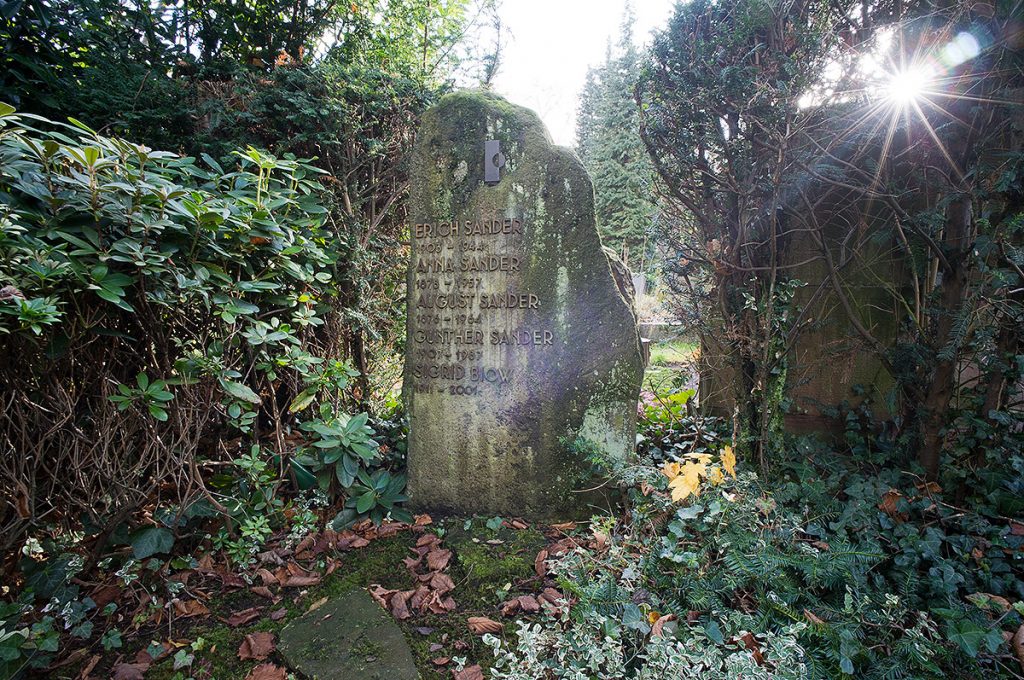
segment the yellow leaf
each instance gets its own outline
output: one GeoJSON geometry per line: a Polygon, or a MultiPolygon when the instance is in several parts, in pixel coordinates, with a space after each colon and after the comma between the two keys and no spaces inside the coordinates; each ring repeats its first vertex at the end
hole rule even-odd
{"type": "Polygon", "coordinates": [[[679,475],[680,471],[680,464],[677,462],[666,462],[662,469],[663,474],[670,480],[675,479],[679,475]]]}
{"type": "Polygon", "coordinates": [[[661,616],[657,611],[651,610],[648,614],[648,622],[653,625],[661,616]]]}
{"type": "Polygon", "coordinates": [[[709,476],[709,479],[712,484],[716,486],[724,482],[725,478],[723,473],[720,467],[716,466],[711,469],[709,476]]]}
{"type": "Polygon", "coordinates": [[[669,485],[672,491],[672,500],[677,503],[682,501],[699,490],[700,482],[700,475],[697,467],[687,464],[684,468],[684,472],[672,480],[669,485]]]}
{"type": "Polygon", "coordinates": [[[695,475],[699,478],[707,476],[707,462],[701,462],[687,461],[683,466],[680,473],[683,475],[695,475]]]}
{"type": "Polygon", "coordinates": [[[711,454],[703,453],[691,453],[686,456],[692,458],[698,462],[705,465],[710,463],[712,457],[711,454]]]}
{"type": "Polygon", "coordinates": [[[736,457],[732,446],[727,445],[723,450],[720,456],[722,465],[728,474],[735,478],[736,476],[735,468],[736,462],[736,457]]]}

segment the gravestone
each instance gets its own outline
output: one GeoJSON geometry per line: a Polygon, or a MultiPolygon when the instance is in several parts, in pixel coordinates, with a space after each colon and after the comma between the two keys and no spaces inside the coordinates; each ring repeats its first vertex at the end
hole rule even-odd
{"type": "Polygon", "coordinates": [[[644,368],[629,283],[604,253],[595,225],[593,186],[579,159],[568,149],[554,146],[536,115],[487,92],[462,92],[448,95],[424,115],[412,160],[410,220],[412,243],[408,279],[407,348],[403,391],[409,415],[409,493],[415,507],[470,513],[553,517],[584,505],[580,489],[591,484],[587,455],[596,451],[609,458],[626,459],[634,450],[637,401],[644,368]]]}
{"type": "Polygon", "coordinates": [[[297,671],[310,680],[360,679],[365,680],[418,680],[419,676],[412,653],[401,630],[390,615],[381,608],[364,589],[355,589],[299,617],[281,631],[278,649],[290,669],[297,671]]]}

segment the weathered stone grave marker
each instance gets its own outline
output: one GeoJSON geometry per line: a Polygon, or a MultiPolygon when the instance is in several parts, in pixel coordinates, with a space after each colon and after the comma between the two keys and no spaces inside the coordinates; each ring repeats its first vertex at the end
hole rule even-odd
{"type": "Polygon", "coordinates": [[[408,279],[407,345],[404,389],[409,415],[409,487],[413,505],[468,513],[555,516],[583,503],[575,492],[590,480],[582,449],[593,448],[619,460],[631,455],[634,444],[636,406],[643,370],[635,313],[601,246],[595,224],[592,183],[580,162],[569,150],[552,145],[537,115],[488,93],[464,92],[447,96],[425,114],[412,160],[410,225],[412,248],[408,279]]]}
{"type": "Polygon", "coordinates": [[[381,608],[366,591],[360,588],[348,592],[298,618],[282,630],[278,650],[291,668],[312,680],[358,679],[363,680],[417,680],[420,676],[416,668],[412,653],[399,627],[388,613],[381,608]]]}

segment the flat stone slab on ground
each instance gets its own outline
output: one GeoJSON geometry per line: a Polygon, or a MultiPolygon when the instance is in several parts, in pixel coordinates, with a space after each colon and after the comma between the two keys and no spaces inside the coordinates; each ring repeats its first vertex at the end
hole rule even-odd
{"type": "Polygon", "coordinates": [[[418,680],[419,676],[411,651],[401,630],[393,620],[372,598],[365,590],[357,589],[336,598],[295,620],[282,630],[278,649],[291,669],[312,680],[418,680]]]}

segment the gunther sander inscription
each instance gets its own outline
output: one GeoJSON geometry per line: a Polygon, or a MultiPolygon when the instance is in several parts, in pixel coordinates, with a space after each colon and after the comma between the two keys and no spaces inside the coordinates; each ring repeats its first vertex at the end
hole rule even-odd
{"type": "Polygon", "coordinates": [[[537,116],[492,94],[467,92],[450,95],[425,114],[413,159],[410,227],[412,246],[408,277],[408,331],[404,391],[410,417],[409,488],[415,506],[462,511],[540,516],[569,511],[582,500],[574,492],[589,481],[580,450],[590,448],[621,459],[630,455],[633,449],[636,406],[643,367],[633,306],[617,285],[595,228],[592,183],[572,152],[553,146],[537,116]]]}

